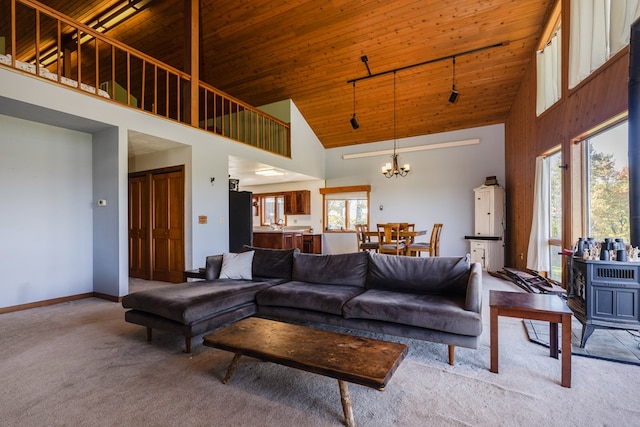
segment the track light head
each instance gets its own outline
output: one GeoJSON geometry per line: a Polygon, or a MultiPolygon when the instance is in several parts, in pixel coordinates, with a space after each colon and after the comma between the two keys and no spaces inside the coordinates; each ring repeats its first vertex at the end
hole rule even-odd
{"type": "Polygon", "coordinates": [[[351,125],[354,130],[359,128],[359,124],[356,117],[355,112],[350,120],[351,125]]]}
{"type": "Polygon", "coordinates": [[[458,91],[455,88],[455,86],[453,86],[451,94],[449,98],[449,102],[451,103],[455,103],[457,99],[458,95],[458,91]]]}

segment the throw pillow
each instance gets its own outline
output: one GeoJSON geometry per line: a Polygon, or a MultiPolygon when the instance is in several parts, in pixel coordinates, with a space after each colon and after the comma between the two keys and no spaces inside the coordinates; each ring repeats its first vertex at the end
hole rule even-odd
{"type": "Polygon", "coordinates": [[[247,251],[249,252],[237,253],[223,253],[222,265],[219,278],[238,279],[252,280],[252,267],[254,251],[247,251]]]}

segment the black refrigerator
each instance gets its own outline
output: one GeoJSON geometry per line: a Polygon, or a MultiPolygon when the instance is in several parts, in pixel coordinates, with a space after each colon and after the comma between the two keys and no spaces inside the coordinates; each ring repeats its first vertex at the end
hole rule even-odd
{"type": "Polygon", "coordinates": [[[242,191],[229,191],[229,252],[240,252],[244,245],[252,245],[253,238],[252,197],[252,192],[242,191]]]}

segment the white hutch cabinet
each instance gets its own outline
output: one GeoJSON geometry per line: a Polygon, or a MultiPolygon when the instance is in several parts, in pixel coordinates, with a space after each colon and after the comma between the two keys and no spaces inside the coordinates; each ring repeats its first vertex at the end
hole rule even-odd
{"type": "Polygon", "coordinates": [[[504,237],[505,205],[504,188],[497,185],[483,186],[474,189],[474,212],[475,218],[474,223],[475,227],[474,236],[464,236],[470,243],[470,248],[471,262],[480,262],[482,266],[483,270],[495,271],[500,270],[504,267],[504,237]]]}

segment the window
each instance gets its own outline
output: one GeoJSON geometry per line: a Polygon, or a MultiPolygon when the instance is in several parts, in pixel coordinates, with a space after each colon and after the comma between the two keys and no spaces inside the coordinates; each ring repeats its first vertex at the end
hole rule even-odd
{"type": "Polygon", "coordinates": [[[260,195],[261,207],[261,225],[269,225],[274,224],[281,220],[283,224],[285,223],[284,204],[284,195],[260,195]]]}
{"type": "Polygon", "coordinates": [[[537,82],[536,112],[538,116],[561,98],[561,19],[560,15],[561,7],[561,2],[557,1],[543,35],[543,43],[536,53],[537,72],[536,70],[537,82]]]}
{"type": "Polygon", "coordinates": [[[562,247],[562,173],[561,167],[562,157],[559,147],[556,151],[536,158],[536,163],[533,212],[527,257],[527,268],[537,271],[546,272],[550,279],[562,281],[562,260],[560,254],[562,247]]]}
{"type": "Polygon", "coordinates": [[[574,87],[629,43],[631,25],[640,14],[640,1],[602,0],[586,1],[582,0],[572,0],[570,6],[569,86],[569,89],[574,87]]]}
{"type": "Polygon", "coordinates": [[[582,146],[585,169],[583,180],[584,196],[584,228],[586,237],[594,237],[596,241],[603,241],[605,237],[622,238],[628,243],[630,239],[629,184],[628,153],[628,124],[626,120],[594,135],[583,141],[582,146]]]}
{"type": "Polygon", "coordinates": [[[548,193],[549,199],[548,205],[549,209],[549,237],[548,235],[550,265],[549,276],[552,280],[562,281],[562,270],[563,260],[560,254],[563,248],[562,239],[562,160],[562,154],[560,150],[547,157],[549,165],[548,171],[549,175],[549,189],[548,193]]]}
{"type": "Polygon", "coordinates": [[[355,231],[355,224],[368,224],[369,214],[369,209],[368,211],[370,186],[352,186],[348,187],[325,188],[319,190],[323,195],[325,205],[323,222],[325,231],[355,231]]]}

